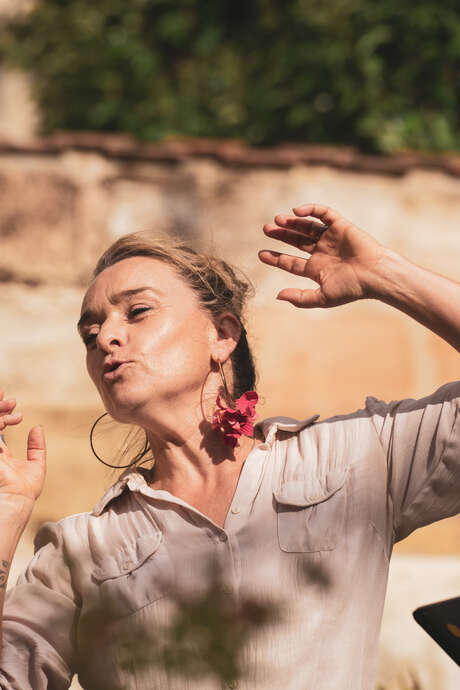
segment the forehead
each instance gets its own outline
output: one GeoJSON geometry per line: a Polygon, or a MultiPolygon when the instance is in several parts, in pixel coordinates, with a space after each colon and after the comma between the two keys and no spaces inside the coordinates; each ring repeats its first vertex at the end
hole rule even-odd
{"type": "Polygon", "coordinates": [[[137,290],[141,287],[151,288],[160,296],[164,295],[172,299],[178,298],[183,299],[186,295],[192,302],[195,296],[193,291],[176,271],[174,266],[158,259],[147,257],[132,257],[123,260],[105,269],[92,282],[84,297],[81,311],[105,301],[113,302],[119,293],[126,293],[137,290]]]}

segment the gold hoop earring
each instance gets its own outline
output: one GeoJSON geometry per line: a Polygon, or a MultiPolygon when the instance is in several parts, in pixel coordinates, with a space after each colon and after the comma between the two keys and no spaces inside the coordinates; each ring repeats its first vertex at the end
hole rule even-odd
{"type": "Polygon", "coordinates": [[[93,438],[93,434],[97,424],[103,417],[108,416],[107,412],[97,418],[93,424],[90,433],[90,438],[89,436],[91,450],[98,461],[107,466],[111,468],[118,469],[124,469],[135,465],[141,458],[145,456],[149,449],[149,443],[147,437],[144,447],[130,463],[126,465],[115,465],[108,463],[101,458],[97,453],[94,447],[93,438]]]}
{"type": "Polygon", "coordinates": [[[218,361],[218,364],[221,377],[225,395],[227,403],[230,403],[232,400],[232,396],[230,395],[225,376],[224,371],[222,365],[220,361],[218,361]]]}

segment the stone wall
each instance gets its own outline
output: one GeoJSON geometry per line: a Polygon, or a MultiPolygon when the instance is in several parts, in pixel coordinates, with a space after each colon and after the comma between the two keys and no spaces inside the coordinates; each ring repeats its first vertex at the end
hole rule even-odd
{"type": "Polygon", "coordinates": [[[361,168],[341,151],[294,158],[275,150],[261,158],[236,146],[232,152],[218,144],[160,147],[141,147],[124,137],[79,137],[75,135],[27,146],[0,145],[0,279],[2,286],[2,308],[15,323],[2,343],[1,375],[27,402],[44,404],[38,380],[31,380],[20,366],[11,367],[10,348],[33,349],[33,360],[40,363],[37,374],[47,381],[46,404],[68,403],[71,390],[73,406],[95,403],[81,367],[66,366],[80,348],[73,329],[80,300],[98,254],[118,236],[141,228],[179,235],[201,248],[215,250],[244,268],[258,290],[249,310],[249,329],[256,350],[267,413],[307,414],[317,411],[324,415],[351,408],[361,403],[365,392],[386,398],[425,394],[457,373],[457,355],[436,337],[383,304],[365,301],[330,311],[298,311],[274,300],[277,290],[286,285],[303,285],[303,281],[266,267],[257,260],[257,249],[277,246],[262,235],[261,228],[277,211],[286,211],[293,205],[311,199],[328,202],[373,234],[381,242],[417,262],[453,277],[458,277],[460,186],[453,166],[427,169],[413,161],[384,173],[361,157],[361,168]],[[18,322],[29,318],[32,330],[26,338],[18,322]],[[50,350],[56,375],[49,378],[50,350]]]}

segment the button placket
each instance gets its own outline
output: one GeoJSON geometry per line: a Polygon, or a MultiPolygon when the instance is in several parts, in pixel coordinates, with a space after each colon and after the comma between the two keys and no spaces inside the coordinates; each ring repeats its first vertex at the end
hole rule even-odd
{"type": "Polygon", "coordinates": [[[237,531],[241,523],[244,518],[248,517],[251,505],[257,495],[258,490],[262,482],[266,466],[271,450],[270,444],[266,442],[261,444],[251,451],[251,461],[249,465],[246,461],[243,467],[236,489],[230,509],[228,513],[226,527],[234,526],[237,531]]]}

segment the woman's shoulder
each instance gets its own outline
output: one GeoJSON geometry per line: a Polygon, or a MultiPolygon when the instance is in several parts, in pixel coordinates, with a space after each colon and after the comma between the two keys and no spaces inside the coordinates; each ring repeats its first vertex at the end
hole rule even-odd
{"type": "Polygon", "coordinates": [[[377,397],[370,395],[365,398],[363,406],[344,413],[323,417],[318,414],[299,420],[290,417],[282,416],[269,417],[257,423],[256,428],[267,442],[277,439],[285,439],[303,434],[311,437],[322,435],[340,434],[348,428],[353,429],[376,423],[376,418],[392,417],[399,413],[406,413],[444,404],[450,404],[457,407],[460,397],[460,381],[454,381],[443,385],[433,392],[421,398],[407,398],[395,399],[388,402],[377,397]]]}
{"type": "Polygon", "coordinates": [[[102,539],[106,539],[111,532],[129,531],[129,527],[139,520],[139,516],[132,517],[136,507],[133,503],[131,493],[127,487],[131,478],[135,481],[137,473],[134,469],[128,473],[124,473],[103,495],[99,501],[92,509],[69,515],[55,521],[46,521],[39,527],[34,540],[35,552],[50,542],[57,547],[62,543],[67,548],[76,543],[88,542],[100,534],[102,539]]]}
{"type": "Polygon", "coordinates": [[[162,537],[160,530],[152,521],[147,510],[143,510],[133,491],[127,488],[119,493],[116,482],[92,511],[87,511],[67,516],[55,522],[46,522],[39,529],[34,540],[35,560],[39,559],[43,564],[58,559],[72,571],[74,580],[81,583],[91,576],[97,577],[112,571],[117,572],[127,560],[133,560],[133,554],[139,555],[159,544],[162,537]]]}

